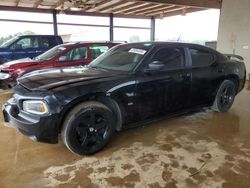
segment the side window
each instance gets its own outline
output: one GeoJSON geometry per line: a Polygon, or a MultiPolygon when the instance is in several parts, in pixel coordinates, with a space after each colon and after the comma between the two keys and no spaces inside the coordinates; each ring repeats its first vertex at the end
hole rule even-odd
{"type": "Polygon", "coordinates": [[[38,45],[38,38],[36,37],[27,37],[23,38],[19,40],[10,47],[13,49],[25,49],[32,48],[36,48],[40,47],[38,45]]]}
{"type": "Polygon", "coordinates": [[[195,67],[209,66],[214,60],[214,58],[213,54],[208,51],[199,49],[195,49],[191,48],[189,50],[191,55],[192,61],[192,66],[195,67]]]}
{"type": "Polygon", "coordinates": [[[40,41],[41,48],[48,48],[53,47],[57,45],[57,42],[55,37],[42,37],[41,36],[40,41]]]}
{"type": "Polygon", "coordinates": [[[107,46],[91,46],[90,48],[91,52],[92,56],[91,54],[91,59],[94,59],[101,55],[101,54],[105,52],[110,48],[107,46]]]}
{"type": "Polygon", "coordinates": [[[164,69],[175,69],[182,68],[184,65],[184,61],[183,50],[178,48],[165,48],[161,49],[157,52],[156,53],[153,57],[151,61],[151,63],[153,63],[158,64],[156,63],[164,64],[164,69]]]}
{"type": "Polygon", "coordinates": [[[86,59],[87,57],[87,47],[80,47],[72,49],[65,54],[59,58],[59,61],[75,61],[83,59],[86,59]]]}

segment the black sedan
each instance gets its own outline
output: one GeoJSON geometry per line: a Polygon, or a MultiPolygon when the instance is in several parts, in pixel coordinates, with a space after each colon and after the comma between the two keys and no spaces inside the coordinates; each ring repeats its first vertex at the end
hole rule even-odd
{"type": "Polygon", "coordinates": [[[81,155],[95,153],[103,148],[108,142],[116,131],[140,125],[163,116],[171,116],[198,107],[210,107],[216,111],[225,112],[229,110],[237,93],[241,91],[245,82],[245,66],[241,59],[233,60],[211,49],[199,45],[179,43],[151,42],[147,43],[135,43],[118,45],[99,57],[86,67],[71,67],[38,72],[34,75],[25,76],[19,79],[13,97],[4,105],[3,112],[5,121],[10,123],[24,134],[37,141],[52,143],[57,143],[59,134],[70,151],[81,155]]]}

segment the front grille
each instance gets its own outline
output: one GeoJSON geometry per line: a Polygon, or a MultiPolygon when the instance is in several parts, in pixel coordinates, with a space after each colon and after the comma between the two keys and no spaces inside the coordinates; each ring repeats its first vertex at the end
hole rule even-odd
{"type": "Polygon", "coordinates": [[[11,71],[6,70],[2,70],[1,68],[0,72],[5,73],[9,73],[11,71]]]}
{"type": "Polygon", "coordinates": [[[18,82],[17,81],[17,85],[15,87],[15,92],[17,90],[21,92],[22,93],[26,93],[32,91],[26,87],[18,82]]]}

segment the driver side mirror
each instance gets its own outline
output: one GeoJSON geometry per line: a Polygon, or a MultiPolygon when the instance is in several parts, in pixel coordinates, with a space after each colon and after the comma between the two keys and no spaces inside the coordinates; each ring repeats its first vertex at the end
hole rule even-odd
{"type": "Polygon", "coordinates": [[[148,67],[143,71],[148,72],[157,71],[163,69],[165,65],[159,61],[154,61],[150,63],[149,62],[148,67]]]}

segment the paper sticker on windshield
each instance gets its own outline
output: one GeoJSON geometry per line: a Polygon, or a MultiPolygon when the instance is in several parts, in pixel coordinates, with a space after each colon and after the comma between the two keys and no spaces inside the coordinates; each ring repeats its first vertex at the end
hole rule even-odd
{"type": "Polygon", "coordinates": [[[134,53],[144,55],[146,52],[146,50],[139,49],[133,48],[132,47],[129,51],[130,53],[134,53]]]}

